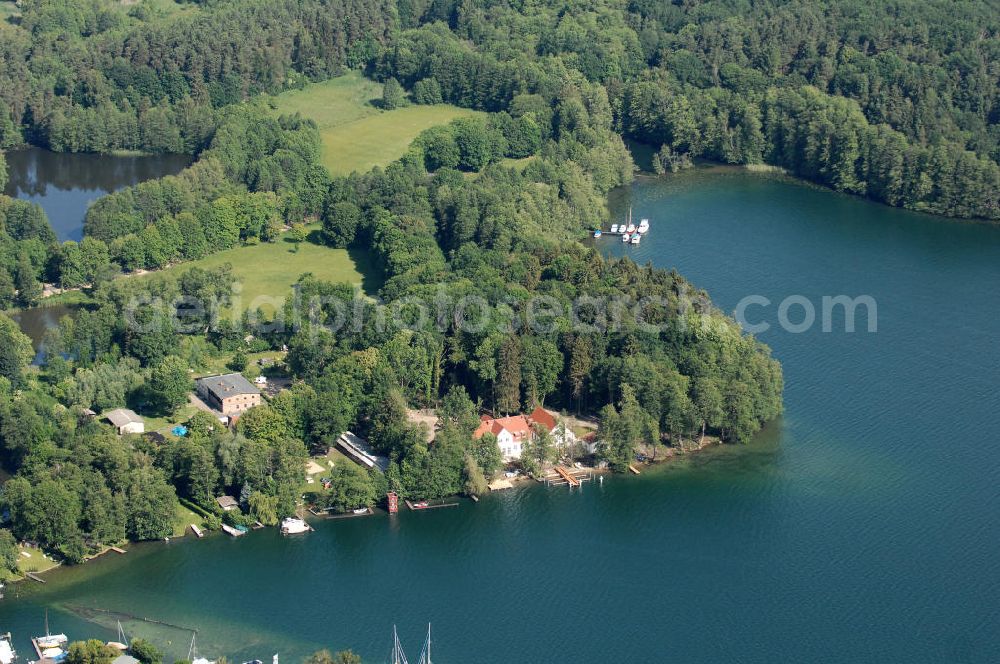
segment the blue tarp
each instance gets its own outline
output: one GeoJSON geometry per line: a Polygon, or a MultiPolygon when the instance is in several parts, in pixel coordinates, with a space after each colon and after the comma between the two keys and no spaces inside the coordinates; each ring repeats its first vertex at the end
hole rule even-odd
{"type": "Polygon", "coordinates": [[[187,428],[182,425],[177,425],[172,429],[172,433],[176,436],[181,437],[185,436],[187,432],[187,428]]]}

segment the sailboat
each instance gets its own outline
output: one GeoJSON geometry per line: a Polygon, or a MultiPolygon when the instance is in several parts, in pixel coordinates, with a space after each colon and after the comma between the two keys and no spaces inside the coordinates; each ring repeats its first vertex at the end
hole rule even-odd
{"type": "Polygon", "coordinates": [[[45,636],[33,637],[31,640],[34,647],[39,658],[60,661],[66,657],[65,647],[68,642],[68,637],[64,634],[60,634],[52,635],[49,630],[48,615],[47,609],[45,615],[45,626],[46,632],[45,636]]]}
{"type": "Polygon", "coordinates": [[[118,635],[116,641],[109,641],[106,645],[122,652],[127,652],[129,645],[120,621],[117,621],[118,635]]]}
{"type": "Polygon", "coordinates": [[[428,627],[427,636],[419,659],[418,664],[431,664],[431,624],[428,622],[428,627]]]}
{"type": "Polygon", "coordinates": [[[215,662],[203,657],[198,657],[196,642],[196,632],[193,632],[187,660],[193,664],[215,664],[215,662]]]}
{"type": "Polygon", "coordinates": [[[400,642],[398,636],[396,625],[394,623],[393,628],[393,645],[389,661],[392,664],[409,664],[400,642]]]}
{"type": "Polygon", "coordinates": [[[626,231],[629,234],[635,233],[637,229],[635,225],[632,220],[632,209],[630,205],[628,216],[628,221],[626,231]]]}

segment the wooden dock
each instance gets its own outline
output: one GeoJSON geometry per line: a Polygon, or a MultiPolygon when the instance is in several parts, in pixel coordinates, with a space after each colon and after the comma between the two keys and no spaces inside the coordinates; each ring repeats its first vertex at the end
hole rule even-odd
{"type": "Polygon", "coordinates": [[[561,466],[556,466],[545,474],[541,479],[546,485],[559,486],[580,487],[583,482],[590,481],[594,479],[593,470],[589,468],[568,468],[561,466]]]}
{"type": "Polygon", "coordinates": [[[126,553],[126,550],[116,546],[109,546],[109,549],[114,552],[122,555],[126,553]]]}
{"type": "Polygon", "coordinates": [[[25,572],[25,576],[28,578],[43,584],[47,582],[42,578],[33,572],[25,572]]]}
{"type": "Polygon", "coordinates": [[[628,468],[630,472],[631,472],[637,475],[641,474],[639,470],[633,464],[629,464],[628,468]]]}
{"type": "Polygon", "coordinates": [[[455,507],[460,504],[457,502],[451,502],[431,504],[429,503],[424,506],[418,506],[409,500],[405,500],[404,502],[411,511],[422,511],[432,509],[448,507],[455,507]]]}
{"type": "Polygon", "coordinates": [[[572,487],[578,487],[582,484],[578,479],[569,473],[566,469],[561,466],[556,466],[555,471],[572,487]]]}
{"type": "Polygon", "coordinates": [[[357,514],[353,512],[339,513],[327,513],[323,518],[330,520],[356,518],[370,516],[374,515],[374,511],[369,507],[364,513],[357,514]]]}
{"type": "Polygon", "coordinates": [[[500,478],[492,481],[488,483],[489,491],[498,491],[505,490],[513,488],[513,484],[509,479],[505,478],[500,478]]]}
{"type": "Polygon", "coordinates": [[[204,532],[195,524],[191,524],[190,527],[191,531],[200,539],[204,536],[204,532]]]}

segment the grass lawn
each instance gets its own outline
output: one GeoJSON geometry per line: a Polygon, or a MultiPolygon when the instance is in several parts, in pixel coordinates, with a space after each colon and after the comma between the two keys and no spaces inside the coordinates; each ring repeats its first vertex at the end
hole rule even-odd
{"type": "Polygon", "coordinates": [[[185,270],[195,267],[210,269],[219,267],[226,263],[231,264],[234,277],[240,282],[242,288],[239,295],[242,307],[265,305],[267,301],[254,303],[254,299],[262,297],[285,298],[290,296],[292,287],[302,274],[311,273],[317,277],[332,282],[347,282],[360,285],[365,292],[374,293],[379,285],[378,271],[365,253],[331,248],[321,244],[316,236],[318,225],[313,225],[310,238],[300,244],[298,251],[294,251],[295,244],[283,236],[272,242],[235,248],[216,253],[199,260],[180,264],[168,270],[135,277],[139,279],[155,279],[174,270],[185,270]]]}
{"type": "Polygon", "coordinates": [[[380,84],[365,78],[355,71],[341,77],[317,84],[312,84],[303,89],[286,92],[272,98],[275,114],[288,114],[297,112],[316,121],[322,136],[322,162],[333,175],[342,175],[357,171],[366,171],[376,165],[385,166],[402,156],[414,138],[422,131],[432,126],[445,123],[457,117],[476,115],[476,111],[444,104],[431,106],[413,105],[390,111],[379,110],[371,101],[381,98],[382,88],[380,84]]]}
{"type": "Polygon", "coordinates": [[[177,410],[175,414],[171,416],[164,416],[156,417],[140,413],[145,423],[145,432],[160,432],[165,434],[177,424],[185,422],[191,418],[197,410],[195,407],[189,404],[185,404],[177,410]]]}
{"type": "Polygon", "coordinates": [[[322,472],[315,473],[311,474],[307,472],[300,487],[300,494],[317,493],[322,492],[323,488],[319,481],[322,477],[329,477],[333,469],[330,465],[331,461],[335,466],[342,464],[351,464],[355,463],[337,449],[333,447],[326,455],[310,457],[310,461],[312,461],[323,467],[322,472]],[[307,480],[313,479],[312,484],[307,480]]]}
{"type": "Polygon", "coordinates": [[[204,519],[200,516],[189,509],[178,503],[175,510],[173,537],[178,537],[185,536],[189,531],[190,524],[194,524],[202,527],[204,519]]]}
{"type": "Polygon", "coordinates": [[[57,566],[59,564],[49,557],[43,557],[43,552],[38,549],[21,547],[18,547],[18,567],[21,574],[23,575],[28,572],[43,572],[57,566]],[[29,557],[25,557],[23,553],[29,554],[29,557]]]}

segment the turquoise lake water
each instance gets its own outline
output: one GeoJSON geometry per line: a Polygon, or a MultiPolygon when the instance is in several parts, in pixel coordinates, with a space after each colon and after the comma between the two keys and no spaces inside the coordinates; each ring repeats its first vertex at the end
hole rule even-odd
{"type": "Polygon", "coordinates": [[[718,449],[638,477],[610,477],[581,491],[531,486],[451,509],[321,523],[315,533],[293,539],[265,530],[238,540],[222,537],[135,546],[130,552],[50,575],[48,584],[22,584],[0,602],[0,631],[12,630],[22,655],[29,652],[28,637],[43,630],[44,607],[50,606],[50,625],[74,638],[114,636],[114,620],[121,617],[130,633],[153,638],[177,656],[186,656],[192,627],[202,655],[238,661],[275,654],[290,663],[321,647],[352,648],[373,663],[384,661],[394,622],[414,660],[428,621],[434,624],[436,662],[451,662],[991,662],[1000,661],[1000,346],[1000,228],[899,211],[776,178],[723,169],[705,169],[660,179],[643,179],[611,199],[616,220],[631,203],[635,218],[650,217],[654,228],[640,247],[625,247],[608,237],[597,241],[604,251],[680,271],[730,311],[747,295],[765,296],[774,306],[751,308],[753,322],[771,322],[772,329],[760,335],[785,366],[787,412],[747,447],[718,449]],[[820,325],[799,335],[779,330],[776,307],[791,294],[819,303],[824,295],[872,296],[877,303],[878,332],[823,332],[820,325]]]}

